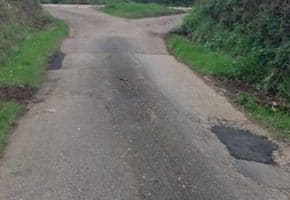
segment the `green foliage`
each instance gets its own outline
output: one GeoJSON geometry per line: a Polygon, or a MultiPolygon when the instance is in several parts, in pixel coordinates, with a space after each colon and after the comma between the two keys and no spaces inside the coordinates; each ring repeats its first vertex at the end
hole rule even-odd
{"type": "Polygon", "coordinates": [[[255,99],[248,94],[246,93],[239,93],[234,97],[234,102],[239,103],[251,116],[257,120],[258,120],[263,123],[266,127],[273,128],[277,131],[279,137],[284,138],[288,140],[290,140],[290,117],[289,113],[282,110],[271,108],[264,105],[258,104],[256,103],[255,99]]]}
{"type": "Polygon", "coordinates": [[[3,61],[7,59],[8,53],[11,48],[16,49],[17,47],[17,42],[22,40],[25,34],[22,33],[28,32],[27,31],[28,27],[26,27],[20,24],[14,23],[16,24],[11,24],[3,24],[1,25],[0,34],[0,64],[4,62],[3,61]]]}
{"type": "Polygon", "coordinates": [[[267,0],[264,1],[256,0],[251,1],[245,0],[238,1],[234,0],[227,0],[223,1],[215,0],[207,0],[197,5],[184,21],[181,32],[185,35],[193,42],[213,50],[218,50],[231,55],[235,58],[235,73],[233,78],[248,82],[255,85],[266,92],[290,99],[290,93],[289,80],[290,74],[290,46],[289,23],[290,14],[288,10],[289,5],[286,0],[279,0],[275,1],[267,0]]]}
{"type": "Polygon", "coordinates": [[[136,2],[149,3],[156,3],[169,5],[180,6],[192,6],[195,1],[196,0],[135,0],[136,2]]]}
{"type": "Polygon", "coordinates": [[[8,0],[10,1],[5,0],[1,0],[0,3],[0,20],[1,18],[0,24],[2,24],[6,22],[16,21],[23,24],[33,24],[33,23],[38,21],[40,16],[42,15],[42,11],[40,6],[39,5],[38,0],[8,0]]]}
{"type": "Polygon", "coordinates": [[[234,72],[234,61],[232,57],[222,53],[214,52],[208,49],[191,43],[183,37],[176,35],[172,35],[167,41],[168,47],[177,58],[195,70],[201,73],[206,75],[221,76],[231,76],[234,72]]]}
{"type": "Polygon", "coordinates": [[[174,14],[179,13],[179,11],[166,7],[166,6],[154,3],[145,3],[125,2],[120,2],[122,3],[116,2],[112,2],[107,4],[106,3],[105,7],[101,8],[102,11],[109,14],[122,17],[131,18],[149,17],[165,15],[174,14]]]}
{"type": "Polygon", "coordinates": [[[3,149],[5,146],[7,137],[7,133],[9,132],[10,127],[13,123],[18,115],[22,112],[20,105],[14,102],[8,102],[10,103],[6,103],[0,106],[0,154],[2,153],[3,149]]]}
{"type": "Polygon", "coordinates": [[[28,32],[21,37],[25,38],[22,42],[18,44],[17,48],[12,49],[9,53],[8,57],[5,61],[0,67],[0,85],[23,85],[33,87],[38,87],[41,81],[41,74],[43,73],[46,61],[48,56],[57,48],[60,41],[63,38],[68,34],[68,28],[63,22],[55,20],[52,26],[47,30],[39,30],[35,29],[28,32]]]}
{"type": "Polygon", "coordinates": [[[42,28],[42,25],[46,22],[46,18],[41,11],[38,1],[32,0],[12,0],[10,1],[0,1],[0,65],[6,59],[10,50],[18,48],[17,46],[18,42],[24,39],[25,35],[30,29],[37,28],[42,28]]]}

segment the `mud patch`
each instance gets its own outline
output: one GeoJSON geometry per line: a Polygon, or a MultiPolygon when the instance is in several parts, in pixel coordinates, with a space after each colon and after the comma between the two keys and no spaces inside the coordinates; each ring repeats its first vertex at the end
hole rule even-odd
{"type": "Polygon", "coordinates": [[[0,87],[0,100],[3,101],[16,101],[22,103],[28,103],[32,98],[36,90],[30,87],[20,86],[6,86],[4,87],[0,87]]]}
{"type": "Polygon", "coordinates": [[[278,146],[274,144],[265,137],[256,135],[245,130],[241,130],[229,127],[216,126],[212,128],[212,132],[216,134],[216,135],[223,144],[225,144],[231,155],[237,159],[249,161],[253,161],[262,163],[273,164],[272,152],[278,148],[278,146]]]}
{"type": "Polygon", "coordinates": [[[61,69],[62,65],[65,55],[65,54],[60,51],[58,51],[52,55],[49,59],[48,64],[48,68],[46,69],[51,70],[56,70],[61,69]]]}

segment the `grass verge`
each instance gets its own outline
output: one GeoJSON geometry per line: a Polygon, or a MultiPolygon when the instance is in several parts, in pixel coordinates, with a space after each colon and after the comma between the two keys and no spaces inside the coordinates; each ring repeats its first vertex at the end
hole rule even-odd
{"type": "Polygon", "coordinates": [[[181,61],[188,65],[193,69],[203,74],[210,75],[227,76],[234,72],[233,63],[234,61],[232,57],[222,53],[214,52],[194,44],[187,41],[184,37],[176,35],[171,35],[168,39],[167,43],[170,51],[181,61]]]}
{"type": "Polygon", "coordinates": [[[180,11],[169,8],[169,7],[155,3],[145,3],[125,2],[113,2],[105,5],[101,10],[102,11],[108,14],[120,17],[131,18],[132,18],[153,17],[166,15],[177,14],[182,12],[180,11]]]}
{"type": "Polygon", "coordinates": [[[65,23],[61,21],[57,20],[53,20],[52,25],[46,30],[34,30],[28,33],[25,38],[17,48],[12,50],[9,54],[6,62],[0,68],[0,86],[13,86],[18,85],[31,87],[36,89],[40,85],[43,72],[44,72],[48,56],[50,55],[57,49],[60,42],[68,33],[68,29],[65,23]]]}
{"type": "Polygon", "coordinates": [[[276,137],[277,136],[283,139],[290,141],[290,116],[289,112],[284,111],[277,108],[271,108],[267,106],[260,104],[257,103],[254,97],[247,93],[241,92],[235,95],[233,99],[235,103],[237,103],[242,106],[243,109],[247,111],[250,116],[257,120],[265,127],[271,130],[273,130],[273,132],[277,133],[276,137]]]}
{"type": "Polygon", "coordinates": [[[14,123],[18,115],[19,116],[22,112],[22,110],[21,105],[15,102],[8,102],[10,103],[6,103],[1,106],[0,107],[0,155],[2,155],[3,150],[6,144],[7,136],[12,124],[14,123]]]}
{"type": "MultiPolygon", "coordinates": [[[[230,77],[235,73],[234,64],[235,60],[230,56],[226,54],[218,52],[213,51],[197,45],[190,42],[184,37],[172,34],[174,35],[169,36],[167,40],[167,45],[171,53],[179,60],[189,66],[194,70],[204,75],[208,75],[219,78],[226,79],[230,77]]],[[[290,141],[290,119],[289,112],[284,110],[280,110],[277,108],[269,107],[269,106],[257,103],[256,99],[249,93],[239,92],[233,95],[233,102],[238,103],[250,116],[261,124],[268,128],[272,129],[274,133],[277,133],[276,136],[290,141]]]]}
{"type": "Polygon", "coordinates": [[[0,156],[3,151],[9,131],[11,130],[11,126],[19,114],[24,110],[22,104],[26,100],[25,98],[29,97],[32,90],[36,90],[40,86],[43,74],[46,68],[46,64],[49,56],[57,50],[62,39],[68,35],[68,28],[66,24],[60,20],[52,19],[52,23],[42,30],[36,29],[32,29],[29,31],[23,31],[23,38],[17,47],[8,52],[7,57],[0,67],[0,94],[12,94],[10,98],[6,96],[0,99],[0,156]],[[16,92],[20,95],[14,93],[16,92]]]}

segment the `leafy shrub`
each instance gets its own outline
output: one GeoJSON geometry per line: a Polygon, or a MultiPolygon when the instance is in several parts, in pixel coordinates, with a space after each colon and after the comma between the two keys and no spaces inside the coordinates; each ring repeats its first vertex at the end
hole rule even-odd
{"type": "Polygon", "coordinates": [[[270,0],[243,0],[239,1],[235,0],[226,0],[222,1],[216,0],[206,0],[198,4],[185,19],[181,31],[191,40],[196,43],[211,49],[222,51],[228,53],[236,58],[234,78],[254,84],[259,88],[274,95],[290,98],[290,85],[289,81],[290,73],[290,20],[289,4],[287,0],[278,0],[274,1],[270,0]]]}

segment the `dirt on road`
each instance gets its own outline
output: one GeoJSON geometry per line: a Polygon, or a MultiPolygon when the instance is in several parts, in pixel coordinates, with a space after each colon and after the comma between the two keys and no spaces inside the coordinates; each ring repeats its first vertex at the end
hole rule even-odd
{"type": "MultiPolygon", "coordinates": [[[[286,177],[282,186],[268,180],[263,176],[257,178],[251,173],[251,168],[263,172],[263,165],[253,165],[249,162],[237,162],[230,154],[225,146],[211,130],[214,125],[249,130],[258,134],[264,134],[261,130],[251,123],[222,96],[218,94],[193,73],[190,69],[179,63],[168,53],[163,37],[169,30],[181,24],[183,15],[170,16],[132,20],[117,18],[104,14],[89,6],[56,6],[50,5],[45,8],[53,15],[64,20],[71,26],[71,36],[64,41],[61,49],[65,56],[62,67],[57,70],[49,71],[45,82],[37,97],[40,101],[32,106],[29,112],[20,121],[18,127],[11,138],[0,167],[0,200],[137,200],[145,199],[159,200],[185,200],[189,199],[212,200],[287,200],[288,183],[286,177]]],[[[278,170],[267,167],[267,174],[278,170]]],[[[275,178],[282,174],[277,172],[275,178]]]]}

